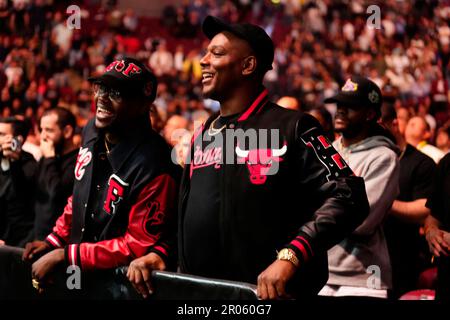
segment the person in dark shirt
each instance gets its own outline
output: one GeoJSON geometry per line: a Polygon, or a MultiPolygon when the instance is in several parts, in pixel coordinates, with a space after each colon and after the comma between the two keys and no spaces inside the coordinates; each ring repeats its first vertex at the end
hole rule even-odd
{"type": "Polygon", "coordinates": [[[28,239],[28,236],[32,228],[33,214],[32,199],[33,201],[34,184],[33,180],[36,170],[36,162],[32,155],[22,150],[21,146],[28,135],[29,127],[26,122],[13,117],[0,119],[0,159],[1,163],[0,174],[0,244],[5,244],[11,246],[19,246],[23,247],[28,239]]]}
{"type": "Polygon", "coordinates": [[[20,273],[19,268],[21,268],[19,255],[23,248],[22,248],[29,239],[32,229],[33,218],[34,179],[36,171],[36,162],[32,155],[24,151],[21,147],[27,136],[29,129],[28,125],[25,121],[12,117],[0,119],[0,160],[1,164],[0,169],[0,300],[4,299],[18,297],[15,293],[16,288],[22,284],[29,282],[25,279],[14,283],[11,280],[15,275],[20,273]]]}
{"type": "Polygon", "coordinates": [[[38,163],[36,182],[35,212],[34,231],[33,238],[36,240],[44,240],[51,231],[58,217],[62,213],[68,197],[72,194],[74,179],[74,170],[78,151],[73,141],[76,125],[76,120],[74,115],[67,109],[61,107],[57,107],[46,110],[43,114],[40,120],[40,130],[41,140],[40,145],[42,157],[38,163]]]}
{"type": "Polygon", "coordinates": [[[393,288],[389,298],[397,299],[403,294],[416,288],[420,273],[428,267],[430,259],[424,237],[420,235],[419,230],[422,226],[430,211],[425,205],[427,198],[431,195],[433,177],[436,166],[432,159],[418,150],[407,142],[399,130],[397,115],[394,106],[385,103],[382,108],[382,123],[393,135],[401,151],[400,158],[399,194],[392,206],[391,211],[385,222],[384,229],[391,260],[393,288]]]}
{"type": "Polygon", "coordinates": [[[450,211],[450,153],[448,153],[438,164],[433,184],[433,189],[431,194],[427,201],[426,206],[431,209],[431,215],[428,216],[425,222],[425,233],[431,254],[438,260],[438,278],[436,292],[436,300],[440,300],[450,302],[450,211]]]}

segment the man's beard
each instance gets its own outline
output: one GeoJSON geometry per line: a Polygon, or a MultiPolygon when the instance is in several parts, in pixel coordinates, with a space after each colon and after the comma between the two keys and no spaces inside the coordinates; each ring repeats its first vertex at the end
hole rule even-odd
{"type": "Polygon", "coordinates": [[[65,141],[64,138],[62,138],[57,141],[54,142],[54,147],[56,156],[57,155],[62,155],[62,154],[64,150],[65,141]]]}

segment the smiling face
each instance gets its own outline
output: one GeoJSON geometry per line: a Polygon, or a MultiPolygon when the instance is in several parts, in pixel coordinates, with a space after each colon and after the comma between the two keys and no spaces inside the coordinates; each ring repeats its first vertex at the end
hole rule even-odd
{"type": "Polygon", "coordinates": [[[98,129],[111,130],[118,128],[123,128],[132,125],[133,121],[143,114],[145,109],[145,102],[138,98],[138,93],[134,96],[119,91],[114,94],[104,92],[109,90],[109,88],[105,87],[99,90],[94,88],[94,100],[96,107],[96,111],[95,124],[98,129]]]}
{"type": "Polygon", "coordinates": [[[239,38],[228,32],[222,32],[213,37],[209,45],[206,53],[200,61],[202,70],[202,75],[203,93],[205,97],[220,101],[224,99],[224,97],[229,96],[238,85],[245,75],[246,63],[253,58],[253,64],[255,58],[251,54],[251,49],[247,42],[239,38]]]}

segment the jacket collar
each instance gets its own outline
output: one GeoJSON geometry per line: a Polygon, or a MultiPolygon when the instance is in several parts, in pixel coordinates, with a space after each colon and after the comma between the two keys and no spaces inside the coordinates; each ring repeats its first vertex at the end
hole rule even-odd
{"type": "MultiPolygon", "coordinates": [[[[143,119],[136,124],[120,141],[107,155],[114,172],[117,172],[140,143],[146,138],[148,139],[152,131],[151,124],[147,119],[143,119]]],[[[86,126],[84,146],[94,145],[96,143],[104,143],[104,138],[95,127],[95,120],[93,120],[86,126]]]]}
{"type": "Polygon", "coordinates": [[[239,117],[237,121],[240,122],[247,120],[250,117],[260,112],[261,111],[268,100],[268,91],[267,89],[263,87],[262,90],[256,98],[248,108],[244,111],[242,113],[239,117]]]}

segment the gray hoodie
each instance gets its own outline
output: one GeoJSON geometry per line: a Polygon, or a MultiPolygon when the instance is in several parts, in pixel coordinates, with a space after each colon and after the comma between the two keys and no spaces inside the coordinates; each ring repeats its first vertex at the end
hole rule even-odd
{"type": "Polygon", "coordinates": [[[329,265],[329,276],[328,285],[333,285],[357,287],[362,287],[372,289],[386,289],[391,288],[392,280],[390,261],[387,246],[382,227],[385,218],[398,194],[398,180],[399,176],[398,155],[398,149],[391,140],[383,136],[376,135],[345,148],[341,145],[341,138],[332,143],[346,161],[356,175],[364,178],[370,209],[369,217],[356,229],[352,235],[328,251],[329,265]],[[377,278],[377,270],[381,272],[377,278]]]}

